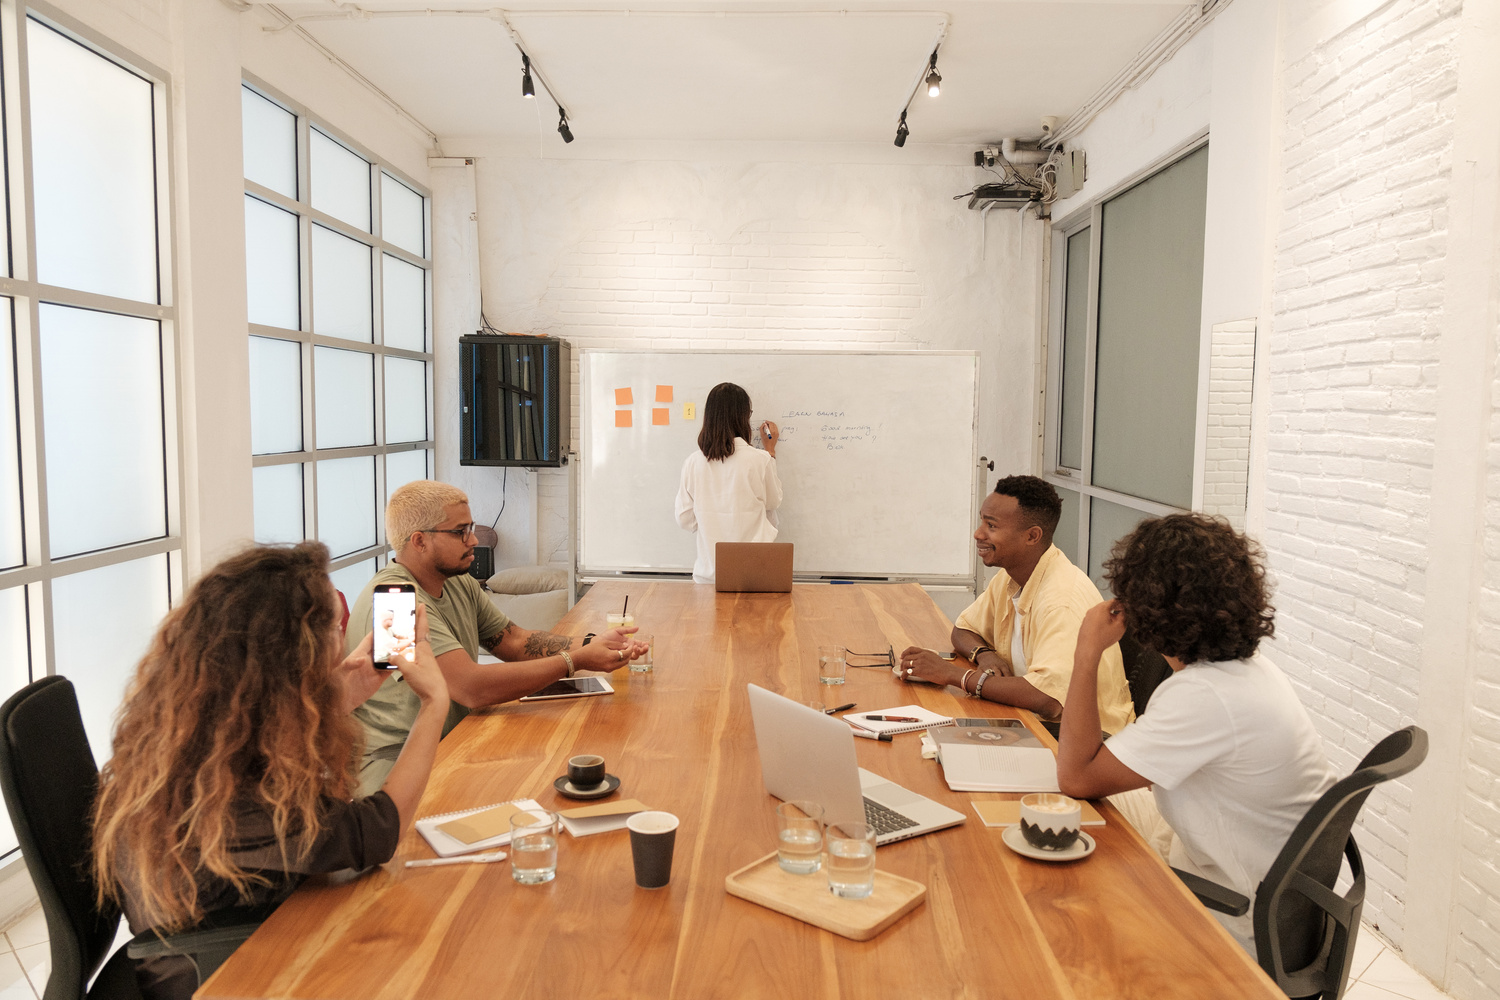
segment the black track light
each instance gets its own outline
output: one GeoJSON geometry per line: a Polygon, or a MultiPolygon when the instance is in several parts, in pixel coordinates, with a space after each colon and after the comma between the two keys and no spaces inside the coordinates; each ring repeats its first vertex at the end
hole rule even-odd
{"type": "Polygon", "coordinates": [[[909,130],[906,123],[906,113],[904,110],[900,117],[894,143],[897,147],[903,147],[909,134],[909,130]]]}
{"type": "Polygon", "coordinates": [[[926,84],[929,96],[934,97],[938,96],[940,92],[941,78],[936,66],[937,55],[935,51],[931,56],[930,65],[930,71],[926,78],[926,84]]]}
{"type": "Polygon", "coordinates": [[[559,106],[559,117],[558,131],[565,143],[570,143],[574,141],[574,137],[569,127],[565,111],[559,106]]]}
{"type": "Polygon", "coordinates": [[[535,93],[533,82],[530,71],[530,65],[529,56],[523,53],[523,65],[522,94],[523,98],[533,98],[535,93]]]}

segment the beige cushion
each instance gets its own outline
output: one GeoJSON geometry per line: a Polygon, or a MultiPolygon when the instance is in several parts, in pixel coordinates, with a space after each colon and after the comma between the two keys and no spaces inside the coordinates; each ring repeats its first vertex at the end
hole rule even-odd
{"type": "Polygon", "coordinates": [[[530,630],[550,630],[568,611],[567,592],[565,588],[536,594],[510,595],[492,593],[488,595],[492,603],[518,626],[530,630]]]}
{"type": "Polygon", "coordinates": [[[500,570],[487,581],[487,589],[497,594],[523,595],[538,594],[554,590],[566,590],[568,583],[568,572],[554,567],[528,566],[500,570]]]}

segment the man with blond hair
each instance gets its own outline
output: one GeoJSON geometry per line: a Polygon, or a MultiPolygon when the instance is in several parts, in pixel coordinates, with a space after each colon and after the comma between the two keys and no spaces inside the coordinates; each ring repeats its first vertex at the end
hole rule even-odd
{"type": "MultiPolygon", "coordinates": [[[[418,600],[427,608],[430,645],[448,685],[453,704],[443,730],[444,736],[469,710],[514,700],[580,670],[608,672],[645,651],[628,636],[635,628],[611,630],[596,638],[582,640],[519,628],[494,606],[468,572],[474,557],[474,526],[466,493],[450,485],[426,480],[405,484],[392,494],[386,512],[387,537],[397,556],[367,584],[354,604],[346,634],[347,651],[352,652],[372,626],[372,595],[377,585],[414,584],[418,600]],[[506,663],[480,664],[476,659],[481,647],[506,663]]],[[[399,755],[421,703],[396,674],[354,712],[365,730],[365,752],[360,771],[361,793],[369,794],[378,789],[399,755]]]]}

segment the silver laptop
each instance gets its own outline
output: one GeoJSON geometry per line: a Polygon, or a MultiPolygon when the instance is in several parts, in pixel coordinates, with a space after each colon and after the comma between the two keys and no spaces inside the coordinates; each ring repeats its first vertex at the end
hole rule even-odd
{"type": "Polygon", "coordinates": [[[827,822],[866,821],[877,829],[877,844],[887,844],[965,822],[965,815],[857,766],[853,735],[847,723],[749,683],[748,692],[765,787],[769,793],[783,800],[806,799],[822,803],[827,822]]]}

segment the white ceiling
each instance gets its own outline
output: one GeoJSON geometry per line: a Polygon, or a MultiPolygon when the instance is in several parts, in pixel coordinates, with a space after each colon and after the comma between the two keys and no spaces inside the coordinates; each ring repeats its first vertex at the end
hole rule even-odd
{"type": "Polygon", "coordinates": [[[891,142],[898,115],[946,24],[938,65],[944,84],[937,99],[921,90],[911,103],[909,144],[983,144],[1007,136],[1036,137],[1043,114],[1066,119],[1190,5],[1186,3],[965,0],[951,2],[844,0],[835,6],[805,1],[712,3],[659,1],[648,11],[619,0],[592,0],[588,10],[540,0],[499,11],[476,0],[438,0],[447,10],[426,12],[420,0],[313,0],[275,5],[444,140],[458,137],[507,142],[556,137],[557,112],[538,80],[536,101],[521,98],[521,58],[505,26],[509,23],[569,113],[574,133],[581,139],[710,141],[891,142]]]}

